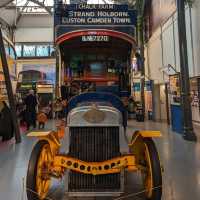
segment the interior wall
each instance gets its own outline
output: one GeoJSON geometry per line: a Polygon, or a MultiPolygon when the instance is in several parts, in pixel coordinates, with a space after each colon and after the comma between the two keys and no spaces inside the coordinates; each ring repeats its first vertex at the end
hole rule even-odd
{"type": "Polygon", "coordinates": [[[199,22],[200,16],[200,2],[199,0],[195,0],[197,1],[194,1],[192,9],[192,30],[193,40],[194,56],[194,63],[195,69],[194,67],[194,72],[196,76],[198,75],[199,77],[200,73],[200,33],[200,20],[199,22]]]}
{"type": "MultiPolygon", "coordinates": [[[[146,46],[146,52],[147,50],[149,55],[148,60],[148,64],[150,69],[148,72],[148,76],[152,79],[159,83],[163,83],[167,80],[164,80],[163,75],[161,68],[165,67],[169,64],[175,68],[177,72],[180,72],[180,66],[179,45],[178,30],[177,13],[175,13],[163,24],[156,30],[150,39],[146,46]]],[[[190,10],[187,6],[185,10],[186,20],[187,39],[188,57],[188,61],[190,77],[199,76],[200,74],[200,42],[200,25],[199,21],[200,15],[200,1],[196,1],[194,5],[190,10]]]]}
{"type": "Polygon", "coordinates": [[[152,4],[152,22],[152,30],[156,29],[159,25],[162,22],[169,18],[176,10],[176,0],[151,0],[152,4]]]}
{"type": "MultiPolygon", "coordinates": [[[[179,45],[178,30],[177,13],[174,13],[170,18],[155,31],[149,41],[146,45],[145,51],[148,52],[148,57],[146,57],[146,69],[148,65],[149,70],[146,70],[148,77],[153,80],[157,83],[161,84],[167,82],[168,82],[168,76],[164,76],[161,69],[165,67],[170,64],[175,68],[177,72],[180,72],[180,66],[179,45]]],[[[199,35],[200,29],[200,25],[199,21],[200,17],[200,1],[195,1],[192,8],[186,7],[185,11],[186,19],[187,40],[188,56],[189,73],[190,77],[200,76],[200,33],[199,35]]],[[[199,120],[199,116],[193,114],[193,120],[199,120]]]]}
{"type": "Polygon", "coordinates": [[[155,83],[161,83],[162,81],[162,76],[161,76],[157,74],[161,74],[160,69],[160,68],[162,65],[162,48],[160,38],[161,32],[160,27],[154,34],[151,38],[147,45],[146,50],[148,53],[148,67],[149,65],[148,77],[153,80],[154,80],[155,83]]]}
{"type": "Polygon", "coordinates": [[[31,15],[23,15],[20,19],[17,25],[17,27],[15,31],[15,42],[53,42],[54,37],[53,18],[53,17],[47,14],[42,15],[38,15],[32,14],[34,15],[29,14],[31,15]]]}
{"type": "Polygon", "coordinates": [[[168,66],[166,65],[170,64],[174,67],[176,67],[175,60],[175,56],[176,56],[174,52],[174,36],[173,27],[174,29],[173,22],[173,18],[170,18],[161,28],[162,32],[161,39],[163,55],[162,65],[164,66],[168,66]]]}
{"type": "Polygon", "coordinates": [[[53,28],[18,28],[15,34],[15,41],[16,43],[23,42],[53,42],[53,28]]]}

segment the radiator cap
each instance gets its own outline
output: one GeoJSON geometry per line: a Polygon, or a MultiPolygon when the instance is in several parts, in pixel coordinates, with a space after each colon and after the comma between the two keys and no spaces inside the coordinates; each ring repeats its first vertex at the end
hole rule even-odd
{"type": "Polygon", "coordinates": [[[93,104],[90,110],[87,111],[83,116],[84,120],[90,123],[101,123],[103,120],[104,122],[104,120],[106,116],[104,112],[100,110],[99,109],[97,105],[95,104],[93,104]]]}

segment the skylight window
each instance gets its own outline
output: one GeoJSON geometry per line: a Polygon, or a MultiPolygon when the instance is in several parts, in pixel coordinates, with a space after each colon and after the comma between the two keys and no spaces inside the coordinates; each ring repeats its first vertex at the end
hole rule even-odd
{"type": "Polygon", "coordinates": [[[47,11],[46,7],[47,9],[48,7],[49,11],[52,11],[54,2],[54,0],[35,0],[39,3],[35,3],[30,0],[14,0],[13,2],[18,8],[22,13],[46,13],[47,11]]]}
{"type": "MultiPolygon", "coordinates": [[[[39,6],[35,3],[31,2],[31,0],[15,0],[12,2],[16,4],[15,5],[19,6],[23,6],[27,3],[25,2],[29,2],[30,5],[39,6]]],[[[54,0],[36,0],[40,3],[44,3],[45,6],[53,6],[54,2],[54,0]]]]}
{"type": "MultiPolygon", "coordinates": [[[[20,12],[25,13],[45,13],[49,12],[49,13],[53,12],[53,10],[54,0],[35,0],[35,3],[30,0],[14,0],[13,3],[17,6],[20,11],[20,12]],[[39,3],[36,3],[37,2],[39,3]]],[[[78,0],[63,0],[63,3],[66,4],[75,3],[86,2],[89,4],[103,4],[108,3],[106,4],[111,4],[115,1],[113,0],[78,0]]]]}

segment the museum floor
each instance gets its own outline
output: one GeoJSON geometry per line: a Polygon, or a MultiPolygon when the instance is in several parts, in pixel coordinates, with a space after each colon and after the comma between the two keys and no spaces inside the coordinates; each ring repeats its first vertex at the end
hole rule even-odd
{"type": "MultiPolygon", "coordinates": [[[[138,123],[130,120],[129,123],[127,134],[129,138],[133,130],[144,129],[161,130],[163,137],[155,140],[159,151],[162,163],[164,167],[163,182],[163,200],[200,200],[200,143],[192,143],[184,141],[180,135],[171,131],[165,123],[156,123],[152,122],[138,123]]],[[[24,184],[26,173],[27,165],[33,145],[35,141],[34,139],[28,138],[23,134],[23,143],[16,145],[11,142],[4,144],[0,144],[0,200],[26,200],[26,196],[24,184]]],[[[134,182],[134,178],[130,178],[126,193],[122,198],[112,198],[117,200],[122,199],[126,199],[143,200],[143,196],[134,194],[140,191],[137,183],[134,182]]],[[[59,181],[55,181],[48,199],[55,200],[69,199],[65,196],[63,196],[64,185],[63,180],[61,185],[59,181]]],[[[54,122],[49,122],[48,128],[54,127],[54,122]]],[[[196,129],[196,133],[200,135],[198,129],[196,129]]],[[[103,197],[95,199],[108,199],[103,197]]]]}

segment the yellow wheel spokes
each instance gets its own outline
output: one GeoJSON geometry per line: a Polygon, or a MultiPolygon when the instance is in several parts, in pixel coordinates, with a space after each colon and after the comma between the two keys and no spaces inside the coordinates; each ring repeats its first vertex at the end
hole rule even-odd
{"type": "Polygon", "coordinates": [[[144,156],[145,166],[146,164],[145,168],[147,169],[143,170],[142,169],[142,174],[145,188],[146,192],[146,194],[147,198],[151,198],[152,197],[153,187],[153,182],[152,169],[150,155],[148,148],[148,147],[145,143],[144,145],[144,156]]]}
{"type": "Polygon", "coordinates": [[[47,143],[42,149],[40,155],[38,159],[37,169],[36,182],[36,191],[38,195],[39,199],[41,199],[41,200],[45,198],[49,190],[50,184],[50,178],[48,174],[50,166],[51,160],[52,162],[52,157],[49,145],[47,143]]]}

